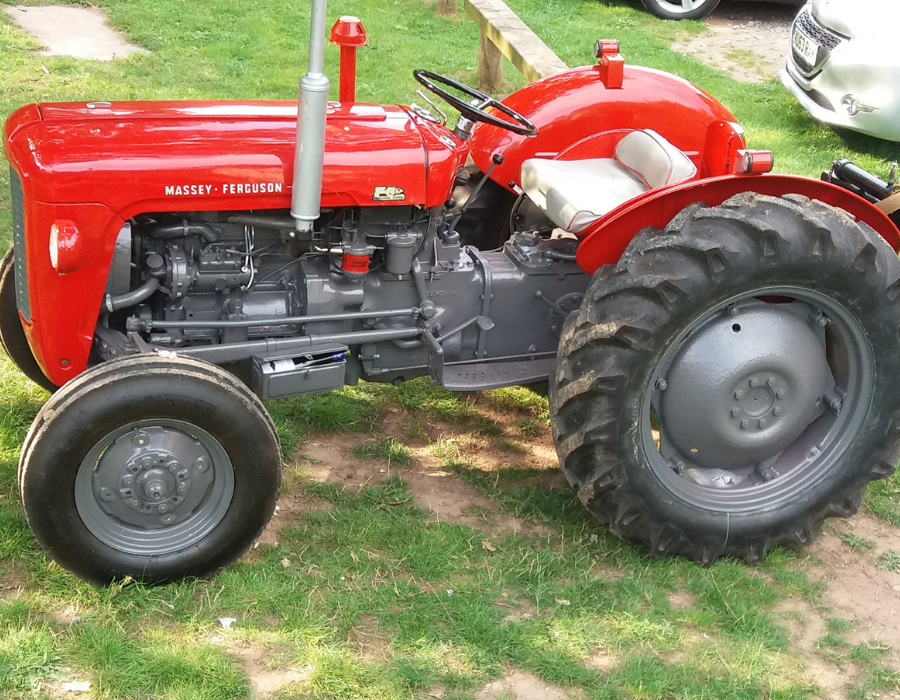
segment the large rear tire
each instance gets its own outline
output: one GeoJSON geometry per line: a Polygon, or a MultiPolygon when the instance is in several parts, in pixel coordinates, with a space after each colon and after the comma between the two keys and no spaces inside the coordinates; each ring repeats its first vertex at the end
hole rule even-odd
{"type": "Polygon", "coordinates": [[[192,358],[140,355],[104,363],[79,376],[56,393],[39,412],[27,436],[20,461],[19,484],[26,517],[34,535],[49,556],[78,577],[101,586],[127,577],[152,583],[212,575],[237,560],[257,538],[274,511],[280,483],[281,461],[278,439],[267,412],[255,396],[231,374],[215,366],[192,358]]]}
{"type": "Polygon", "coordinates": [[[562,333],[558,365],[549,387],[554,436],[563,471],[591,513],[621,536],[646,544],[656,556],[681,554],[708,565],[724,554],[759,563],[775,544],[809,545],[826,517],[855,514],[868,481],[889,476],[897,466],[900,435],[900,357],[897,346],[900,311],[900,262],[892,249],[869,227],[854,222],[846,213],[796,195],[775,198],[743,193],[715,208],[694,204],[677,216],[664,231],[646,230],[636,237],[617,265],[599,269],[578,312],[570,316],[562,333]]]}
{"type": "Polygon", "coordinates": [[[0,261],[0,345],[20,370],[30,379],[43,388],[53,392],[58,388],[44,373],[38,364],[27,341],[18,313],[15,290],[14,257],[14,249],[10,248],[0,261]]]}

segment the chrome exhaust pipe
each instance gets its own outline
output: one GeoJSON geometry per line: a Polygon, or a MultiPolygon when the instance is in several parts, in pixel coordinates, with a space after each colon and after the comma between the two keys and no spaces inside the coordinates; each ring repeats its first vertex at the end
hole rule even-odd
{"type": "Polygon", "coordinates": [[[313,0],[312,4],[308,70],[300,82],[291,212],[297,232],[306,233],[313,231],[314,223],[320,214],[325,144],[325,134],[328,103],[329,81],[324,74],[324,62],[327,0],[313,0]]]}

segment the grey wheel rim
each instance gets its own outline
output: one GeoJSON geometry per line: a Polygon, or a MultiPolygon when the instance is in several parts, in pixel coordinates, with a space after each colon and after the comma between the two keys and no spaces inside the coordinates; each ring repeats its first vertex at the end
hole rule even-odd
{"type": "Polygon", "coordinates": [[[152,419],[130,423],[113,431],[97,442],[82,461],[75,479],[75,506],[87,529],[105,545],[126,553],[145,556],[171,554],[192,546],[209,534],[223,519],[231,503],[234,492],[234,469],[227,452],[210,433],[192,424],[177,420],[152,419]]]}
{"type": "Polygon", "coordinates": [[[690,323],[657,364],[643,397],[640,424],[641,444],[648,464],[665,487],[682,500],[700,508],[720,512],[739,513],[775,510],[788,504],[831,472],[859,431],[874,395],[874,371],[872,354],[864,330],[851,312],[830,297],[811,289],[783,286],[763,288],[726,300],[690,323]]]}
{"type": "Polygon", "coordinates": [[[670,14],[677,15],[685,15],[708,6],[712,0],[654,0],[656,5],[662,10],[670,14]]]}

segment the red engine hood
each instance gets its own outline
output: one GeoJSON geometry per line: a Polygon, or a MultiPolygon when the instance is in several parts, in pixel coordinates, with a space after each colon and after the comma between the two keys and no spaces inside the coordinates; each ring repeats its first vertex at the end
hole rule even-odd
{"type": "MultiPolygon", "coordinates": [[[[289,102],[187,102],[34,104],[17,111],[4,126],[6,156],[20,173],[28,199],[57,204],[102,204],[126,219],[142,212],[285,208],[290,206],[296,131],[297,105],[289,102]]],[[[445,130],[418,119],[404,108],[357,104],[345,108],[331,104],[328,117],[322,207],[405,204],[435,206],[446,200],[456,170],[464,161],[463,146],[445,130]]]]}

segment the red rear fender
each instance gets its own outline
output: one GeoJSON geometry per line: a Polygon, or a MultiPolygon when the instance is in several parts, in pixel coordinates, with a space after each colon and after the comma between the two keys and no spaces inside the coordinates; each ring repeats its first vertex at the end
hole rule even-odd
{"type": "Polygon", "coordinates": [[[813,179],[786,175],[769,174],[753,176],[726,176],[694,181],[652,191],[627,203],[600,219],[583,232],[583,241],[578,249],[577,262],[587,273],[592,274],[603,265],[616,263],[634,236],[646,227],[662,229],[681,211],[693,203],[701,202],[710,206],[717,206],[738,193],[750,191],[771,196],[780,196],[791,193],[809,197],[846,211],[858,221],[865,223],[876,231],[896,250],[900,250],[900,232],[887,216],[861,197],[834,185],[813,179]]]}

